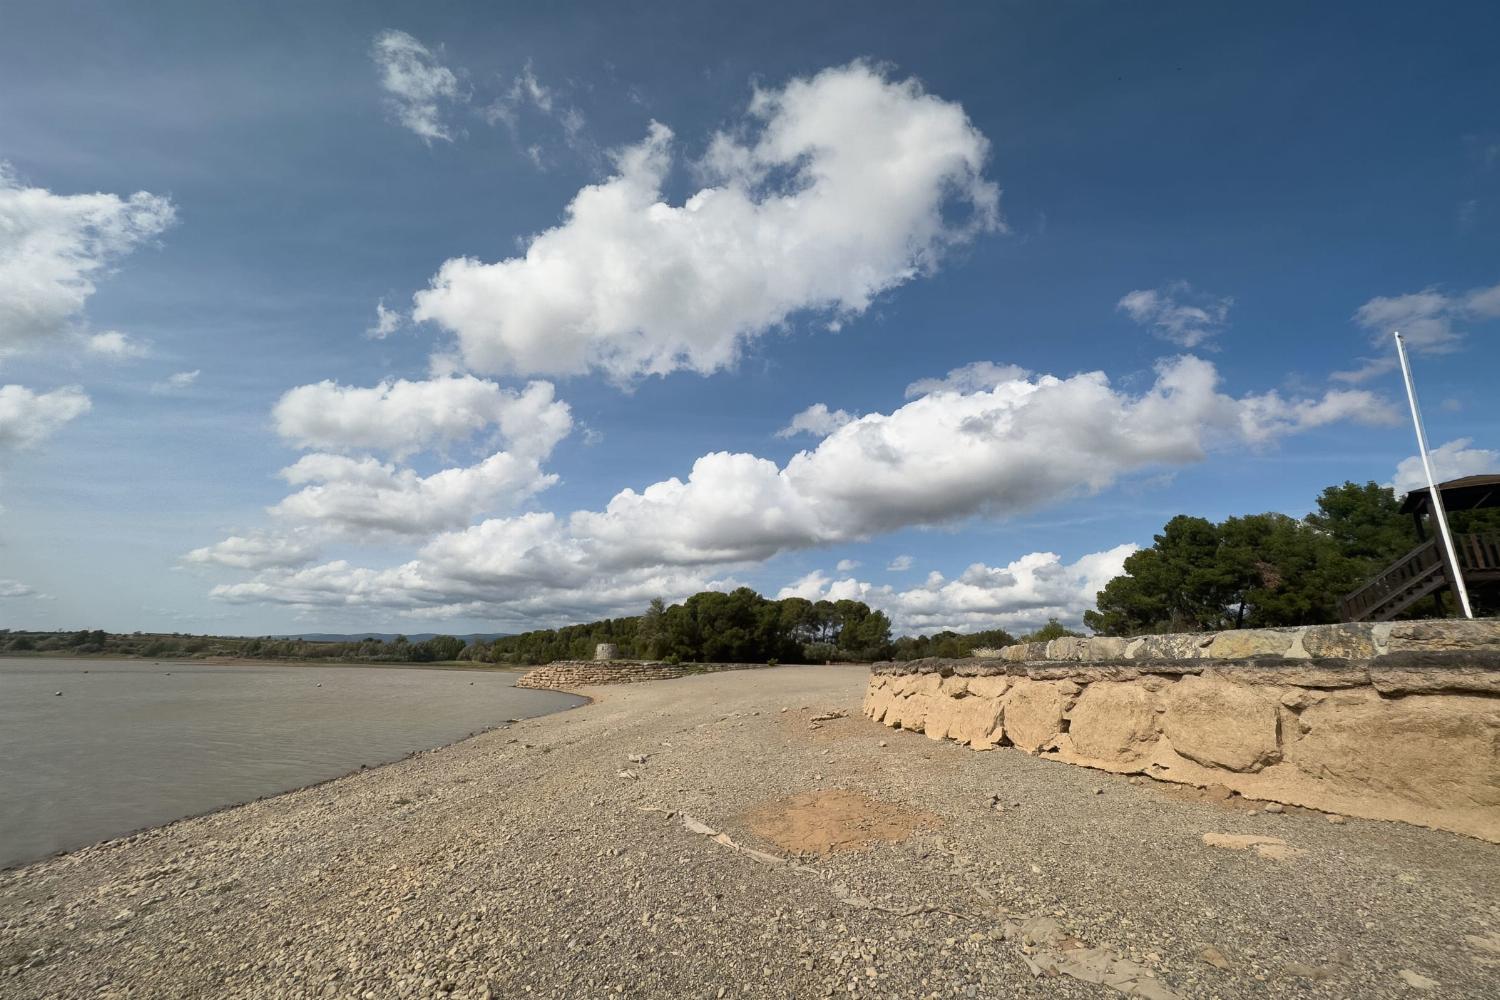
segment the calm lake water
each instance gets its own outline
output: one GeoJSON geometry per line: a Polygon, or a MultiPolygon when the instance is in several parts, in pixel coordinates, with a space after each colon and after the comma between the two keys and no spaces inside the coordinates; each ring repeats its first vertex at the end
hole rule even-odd
{"type": "Polygon", "coordinates": [[[515,673],[370,667],[238,666],[114,660],[0,659],[0,868],[177,819],[309,784],[455,740],[482,728],[575,706],[583,700],[570,695],[514,688],[515,673]]]}

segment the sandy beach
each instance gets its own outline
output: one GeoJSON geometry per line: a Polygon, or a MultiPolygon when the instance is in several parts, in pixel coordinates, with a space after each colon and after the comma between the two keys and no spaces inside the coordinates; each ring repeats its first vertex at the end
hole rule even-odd
{"type": "Polygon", "coordinates": [[[964,997],[1479,997],[1500,973],[1500,848],[1456,835],[1297,810],[1251,813],[1252,805],[1037,759],[1011,749],[982,753],[885,728],[858,715],[868,672],[854,667],[789,667],[584,690],[595,702],[313,787],[178,823],[0,874],[0,993],[7,997],[964,997]],[[1279,838],[1291,851],[1236,850],[1234,836],[1279,838]]]}

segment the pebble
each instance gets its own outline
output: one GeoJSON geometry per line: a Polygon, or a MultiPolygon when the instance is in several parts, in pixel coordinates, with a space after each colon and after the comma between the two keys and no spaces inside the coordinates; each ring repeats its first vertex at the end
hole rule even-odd
{"type": "Polygon", "coordinates": [[[1329,972],[1322,968],[1298,962],[1293,962],[1286,965],[1283,970],[1286,975],[1316,980],[1322,980],[1330,978],[1329,972]]]}
{"type": "Polygon", "coordinates": [[[1274,814],[1279,814],[1284,812],[1285,808],[1281,803],[1269,803],[1264,808],[1263,812],[1274,814]]]}
{"type": "Polygon", "coordinates": [[[1200,960],[1220,970],[1226,970],[1230,969],[1230,963],[1220,950],[1211,945],[1203,948],[1199,955],[1200,960]]]}
{"type": "Polygon", "coordinates": [[[1344,824],[1346,820],[1344,816],[1336,814],[1329,814],[1327,817],[1327,822],[1331,824],[1340,825],[1344,824]]]}
{"type": "Polygon", "coordinates": [[[1409,969],[1400,969],[1398,974],[1408,985],[1417,990],[1428,991],[1437,988],[1440,984],[1435,980],[1409,969]]]}

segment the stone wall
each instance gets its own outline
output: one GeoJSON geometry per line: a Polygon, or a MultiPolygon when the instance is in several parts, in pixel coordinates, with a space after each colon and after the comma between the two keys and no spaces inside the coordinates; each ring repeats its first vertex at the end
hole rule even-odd
{"type": "Polygon", "coordinates": [[[1340,624],[1267,629],[1246,629],[1207,633],[1182,633],[1123,638],[1110,637],[1064,638],[1047,642],[1021,643],[1001,648],[999,659],[1008,662],[1192,659],[1239,659],[1270,656],[1294,659],[1351,658],[1367,659],[1394,653],[1464,649],[1500,652],[1500,619],[1480,619],[1472,621],[1454,620],[1340,624]]]}
{"type": "Polygon", "coordinates": [[[565,690],[586,686],[631,683],[678,678],[695,674],[765,668],[767,664],[726,663],[704,664],[670,664],[652,661],[615,661],[606,662],[592,661],[556,661],[530,670],[517,681],[517,687],[565,690]]]}
{"type": "Polygon", "coordinates": [[[1500,620],[1473,622],[1411,622],[1118,639],[1058,640],[1025,648],[1031,659],[1018,659],[1009,646],[1002,660],[929,660],[875,666],[864,706],[867,715],[886,724],[983,749],[1008,746],[1062,762],[1201,786],[1221,785],[1249,797],[1374,819],[1396,820],[1464,833],[1500,844],[1500,620]]]}

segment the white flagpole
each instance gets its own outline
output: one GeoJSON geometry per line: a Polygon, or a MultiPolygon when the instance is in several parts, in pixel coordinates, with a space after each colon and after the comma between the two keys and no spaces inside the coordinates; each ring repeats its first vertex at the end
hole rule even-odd
{"type": "Polygon", "coordinates": [[[1409,361],[1402,336],[1398,331],[1394,336],[1414,424],[1419,451],[1427,480],[1433,507],[1434,519],[1437,523],[1451,570],[1452,580],[1465,618],[1472,619],[1473,615],[1465,581],[1458,560],[1441,495],[1434,476],[1409,361]]]}

